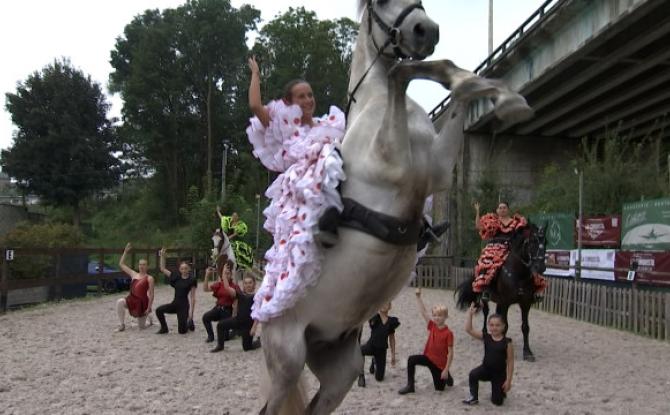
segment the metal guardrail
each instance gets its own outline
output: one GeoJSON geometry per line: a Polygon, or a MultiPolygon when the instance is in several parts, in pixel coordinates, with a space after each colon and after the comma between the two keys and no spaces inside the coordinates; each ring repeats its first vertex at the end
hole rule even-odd
{"type": "MultiPolygon", "coordinates": [[[[474,71],[475,74],[479,75],[487,69],[491,67],[498,61],[509,54],[515,44],[527,36],[530,31],[542,22],[547,19],[551,12],[557,9],[560,4],[569,0],[547,0],[483,61],[474,71]]],[[[434,121],[446,111],[451,95],[450,94],[432,110],[428,114],[430,118],[434,121]]]]}

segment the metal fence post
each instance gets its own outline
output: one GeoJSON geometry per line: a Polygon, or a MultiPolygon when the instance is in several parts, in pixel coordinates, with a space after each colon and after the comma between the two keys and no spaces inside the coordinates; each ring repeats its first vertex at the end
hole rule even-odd
{"type": "Polygon", "coordinates": [[[99,253],[98,266],[97,294],[98,296],[102,296],[103,288],[103,281],[102,277],[104,273],[104,251],[100,249],[99,253]]]}
{"type": "Polygon", "coordinates": [[[1,250],[3,251],[3,255],[1,259],[2,265],[0,271],[0,312],[5,313],[8,308],[8,290],[9,270],[9,266],[8,262],[5,257],[5,250],[1,250]]]}

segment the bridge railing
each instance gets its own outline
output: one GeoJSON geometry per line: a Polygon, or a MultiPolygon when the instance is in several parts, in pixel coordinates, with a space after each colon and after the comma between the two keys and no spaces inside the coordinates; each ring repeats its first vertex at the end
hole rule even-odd
{"type": "MultiPolygon", "coordinates": [[[[628,285],[613,284],[562,277],[548,277],[549,285],[543,294],[544,300],[534,306],[540,310],[602,326],[626,331],[659,340],[670,341],[670,292],[666,289],[643,287],[635,283],[628,285]]],[[[418,287],[453,290],[463,282],[472,280],[473,269],[453,266],[447,263],[429,259],[421,261],[417,267],[417,277],[410,285],[418,287]]]]}
{"type": "MultiPolygon", "coordinates": [[[[546,0],[543,4],[488,56],[474,71],[475,74],[480,75],[498,61],[509,54],[515,44],[523,38],[550,15],[550,12],[556,9],[558,5],[568,0],[546,0]]],[[[450,94],[444,100],[437,105],[434,109],[429,112],[429,116],[433,121],[445,112],[450,100],[450,94]]]]}

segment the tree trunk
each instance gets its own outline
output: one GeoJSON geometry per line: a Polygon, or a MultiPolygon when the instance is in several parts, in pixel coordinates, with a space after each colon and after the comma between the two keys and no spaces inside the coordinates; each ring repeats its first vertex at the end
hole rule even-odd
{"type": "Polygon", "coordinates": [[[78,202],[75,202],[72,207],[73,207],[73,225],[78,229],[80,228],[81,220],[81,210],[78,202]]]}
{"type": "Polygon", "coordinates": [[[211,110],[212,88],[212,80],[208,78],[208,89],[206,107],[207,115],[206,113],[207,121],[207,168],[206,177],[207,193],[208,195],[212,193],[212,181],[213,183],[212,174],[212,133],[211,110]]]}

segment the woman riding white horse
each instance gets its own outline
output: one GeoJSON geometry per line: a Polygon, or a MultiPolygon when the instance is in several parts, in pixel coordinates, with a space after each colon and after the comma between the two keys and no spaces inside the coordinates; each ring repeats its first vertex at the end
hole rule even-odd
{"type": "Polygon", "coordinates": [[[347,179],[341,185],[343,210],[339,219],[338,242],[331,248],[322,250],[321,271],[316,281],[294,305],[264,323],[262,337],[263,348],[271,381],[267,403],[261,413],[278,414],[287,394],[293,391],[306,363],[321,385],[306,410],[311,414],[329,414],[339,405],[362,369],[362,360],[357,339],[360,325],[405,285],[415,262],[424,202],[428,195],[447,188],[463,139],[463,122],[467,104],[474,98],[489,96],[494,100],[496,114],[510,122],[529,116],[530,110],[522,97],[511,92],[499,82],[482,79],[453,65],[450,61],[420,62],[432,53],[439,37],[439,29],[416,0],[362,0],[363,16],[353,60],[349,90],[354,100],[349,113],[342,151],[347,179]],[[432,79],[452,90],[452,101],[445,117],[449,120],[438,136],[424,109],[406,96],[406,89],[411,79],[432,79]],[[402,56],[414,59],[398,61],[402,56]]]}

